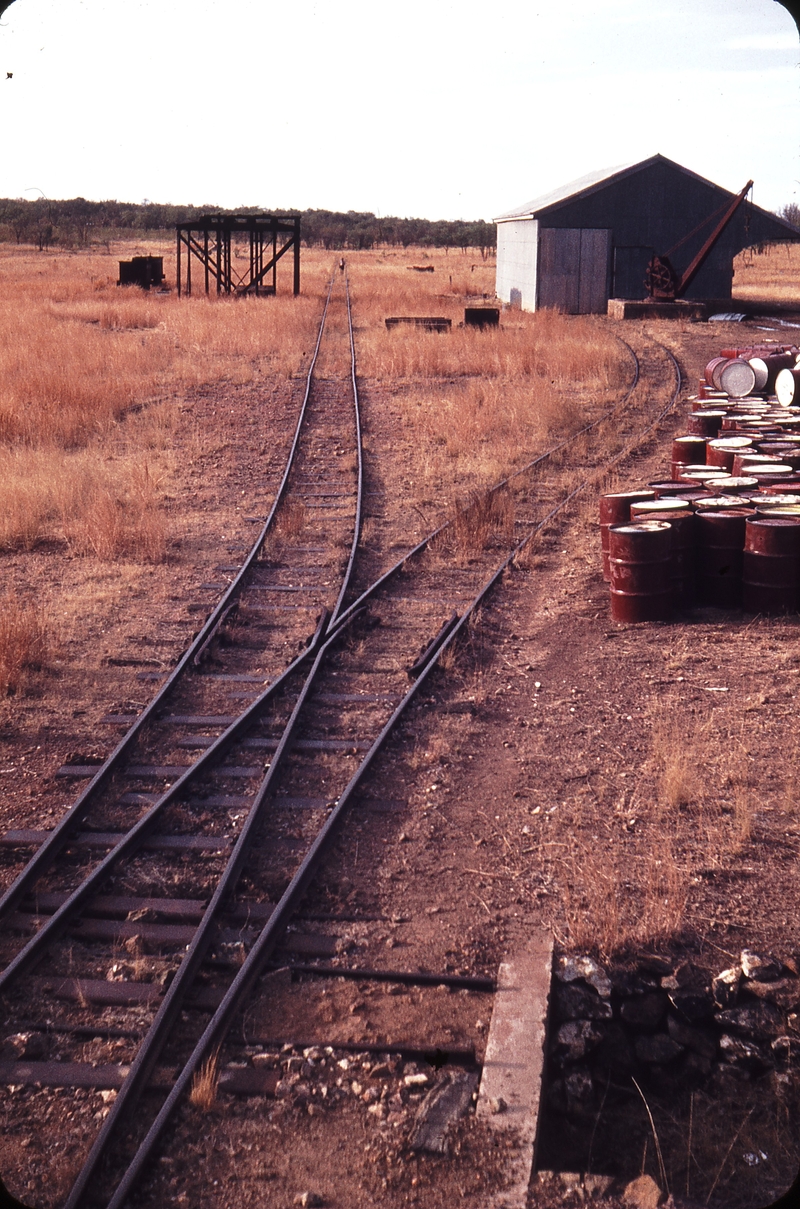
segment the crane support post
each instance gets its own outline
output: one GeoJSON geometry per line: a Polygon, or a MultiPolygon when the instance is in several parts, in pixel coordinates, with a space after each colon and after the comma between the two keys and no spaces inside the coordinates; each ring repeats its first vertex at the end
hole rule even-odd
{"type": "Polygon", "coordinates": [[[732,201],[717,225],[680,278],[675,291],[675,297],[680,299],[688,288],[727,226],[734,216],[754,182],[750,179],[745,186],[732,201]]]}

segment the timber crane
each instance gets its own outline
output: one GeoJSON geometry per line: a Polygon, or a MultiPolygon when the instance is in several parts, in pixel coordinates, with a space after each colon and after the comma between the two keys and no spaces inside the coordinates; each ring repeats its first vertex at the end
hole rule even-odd
{"type": "MultiPolygon", "coordinates": [[[[751,179],[736,197],[724,207],[724,211],[717,225],[682,275],[678,275],[671,262],[669,256],[694,235],[708,222],[708,218],[681,240],[666,254],[662,256],[655,254],[650,260],[645,277],[645,286],[653,299],[674,300],[682,297],[748,193],[754,184],[751,179]]],[[[722,211],[718,210],[710,218],[715,217],[722,211]]]]}

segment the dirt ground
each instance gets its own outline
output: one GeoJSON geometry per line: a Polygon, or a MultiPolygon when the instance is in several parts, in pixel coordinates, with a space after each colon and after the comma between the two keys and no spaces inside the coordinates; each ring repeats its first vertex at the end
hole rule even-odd
{"type": "MultiPolygon", "coordinates": [[[[601,579],[595,489],[588,490],[540,543],[532,561],[507,576],[451,667],[438,673],[422,705],[372,774],[408,804],[403,812],[359,818],[355,842],[336,850],[309,901],[365,920],[337,928],[359,963],[435,969],[488,974],[544,924],[564,951],[594,949],[609,957],[656,951],[720,970],[746,947],[800,959],[795,700],[800,669],[800,621],[697,610],[670,623],[626,627],[611,622],[607,587],[601,579]],[[677,805],[663,787],[669,770],[682,781],[677,805]],[[664,879],[652,878],[653,861],[662,861],[664,879]]],[[[300,980],[282,999],[266,992],[247,1012],[242,1047],[260,1045],[309,1086],[275,1102],[221,1098],[206,1115],[188,1106],[181,1114],[172,1146],[136,1199],[140,1205],[290,1206],[311,1191],[329,1206],[485,1204],[503,1180],[497,1141],[470,1118],[460,1126],[449,1158],[413,1155],[407,1139],[422,1092],[404,1076],[433,1072],[422,1060],[394,1066],[380,1058],[380,1044],[473,1048],[480,1062],[491,1010],[490,996],[333,981],[324,1013],[300,980]],[[313,1056],[279,1054],[281,1043],[373,1047],[313,1056]]],[[[226,417],[226,439],[191,464],[177,465],[171,493],[175,521],[168,564],[110,566],[47,551],[2,556],[6,580],[32,589],[58,620],[59,648],[49,667],[5,713],[2,729],[0,827],[51,826],[71,799],[52,774],[68,758],[106,755],[114,740],[99,725],[104,714],[145,704],[151,687],[137,674],[170,665],[195,629],[203,598],[198,589],[219,562],[243,553],[279,472],[299,399],[299,379],[271,388],[213,386],[190,395],[174,440],[226,417]]],[[[368,457],[389,456],[394,467],[376,509],[392,519],[383,539],[392,550],[417,502],[412,471],[416,441],[381,384],[365,381],[364,392],[368,457]]],[[[745,325],[663,323],[648,323],[646,332],[674,350],[688,385],[720,345],[745,339],[745,325]]],[[[688,391],[652,441],[616,471],[621,488],[665,477],[671,438],[684,430],[688,391]]],[[[733,1149],[720,1189],[748,1180],[742,1204],[763,1205],[780,1190],[766,1163],[753,1172],[739,1158],[744,1145],[733,1149]]],[[[35,1089],[19,1090],[19,1129],[2,1146],[44,1145],[35,1089]]],[[[531,1204],[570,1203],[571,1193],[538,1188],[531,1204]]],[[[653,411],[663,406],[670,383],[652,383],[653,411]]],[[[639,1172],[629,1155],[619,1160],[619,1172],[639,1172]]],[[[741,1122],[732,1104],[729,1139],[741,1122]]],[[[630,324],[614,328],[630,340],[630,324]]]]}

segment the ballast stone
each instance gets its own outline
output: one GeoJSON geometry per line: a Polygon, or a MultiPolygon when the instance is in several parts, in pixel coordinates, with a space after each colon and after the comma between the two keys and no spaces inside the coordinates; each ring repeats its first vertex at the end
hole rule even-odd
{"type": "Polygon", "coordinates": [[[657,1028],[664,1016],[667,1004],[666,996],[658,992],[653,992],[625,1001],[620,1008],[620,1016],[627,1024],[646,1029],[653,1029],[657,1028]]]}
{"type": "Polygon", "coordinates": [[[715,1002],[720,1008],[725,1009],[735,1003],[742,976],[742,970],[740,966],[736,966],[721,971],[712,981],[712,990],[715,1002]]]}
{"type": "Polygon", "coordinates": [[[662,1032],[655,1034],[645,1034],[637,1037],[634,1043],[636,1055],[640,1061],[649,1064],[665,1064],[672,1061],[684,1052],[684,1047],[662,1032]]]}
{"type": "Polygon", "coordinates": [[[783,964],[772,955],[763,955],[751,950],[746,949],[741,952],[740,960],[744,977],[748,979],[756,979],[762,982],[777,980],[783,971],[783,964]]]}
{"type": "Polygon", "coordinates": [[[738,1033],[753,1037],[759,1040],[768,1040],[775,1037],[783,1031],[782,1015],[774,1005],[762,1001],[717,1013],[716,1019],[719,1024],[738,1033]]]}
{"type": "Polygon", "coordinates": [[[567,984],[556,983],[554,990],[555,1007],[557,1016],[560,1021],[582,1019],[604,1020],[613,1018],[611,1003],[601,998],[593,989],[576,982],[567,984]]]}
{"type": "Polygon", "coordinates": [[[583,1058],[603,1040],[603,1033],[592,1020],[578,1020],[565,1023],[558,1029],[553,1048],[553,1056],[559,1064],[578,1061],[583,1058]]]}
{"type": "Polygon", "coordinates": [[[595,989],[602,998],[608,998],[611,994],[612,986],[609,977],[599,964],[589,956],[580,956],[574,957],[562,956],[559,960],[556,976],[561,982],[570,983],[580,979],[595,989]]]}
{"type": "Polygon", "coordinates": [[[747,1070],[762,1071],[770,1067],[771,1062],[763,1047],[752,1041],[747,1041],[740,1037],[723,1034],[720,1039],[720,1049],[725,1061],[747,1070]]]}

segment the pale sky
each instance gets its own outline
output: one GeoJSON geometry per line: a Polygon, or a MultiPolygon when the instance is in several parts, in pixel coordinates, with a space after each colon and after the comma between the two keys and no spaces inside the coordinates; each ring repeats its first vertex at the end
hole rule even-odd
{"type": "Polygon", "coordinates": [[[267,210],[313,207],[432,218],[490,218],[588,172],[663,154],[735,192],[753,177],[755,203],[772,210],[800,200],[800,45],[793,19],[775,0],[507,0],[496,6],[484,0],[403,0],[399,5],[367,0],[50,0],[16,0],[0,20],[0,196],[105,199],[244,206],[267,210]]]}

